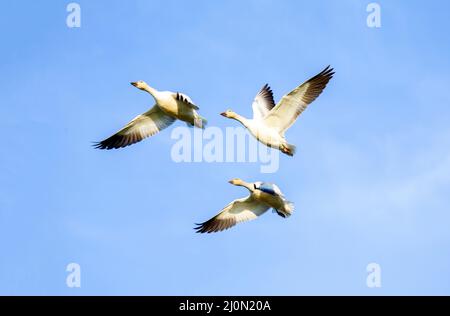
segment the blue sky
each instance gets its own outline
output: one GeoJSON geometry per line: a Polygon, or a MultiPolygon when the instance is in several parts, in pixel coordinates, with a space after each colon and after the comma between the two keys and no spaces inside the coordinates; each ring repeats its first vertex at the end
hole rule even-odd
{"type": "Polygon", "coordinates": [[[248,295],[359,294],[363,295],[450,294],[450,209],[449,44],[448,1],[419,2],[403,1],[380,1],[383,27],[376,29],[366,27],[368,1],[126,1],[80,1],[82,23],[77,30],[65,26],[67,1],[4,2],[0,15],[0,82],[2,89],[0,104],[2,143],[0,150],[0,294],[113,295],[121,294],[178,295],[248,295]],[[251,100],[262,85],[269,82],[277,99],[330,63],[337,73],[323,94],[303,114],[286,135],[297,147],[296,157],[281,156],[279,172],[261,175],[258,163],[174,163],[171,159],[171,128],[146,141],[123,150],[103,152],[92,148],[91,141],[101,140],[152,105],[150,97],[130,86],[129,81],[144,80],[158,89],[187,92],[194,100],[212,125],[223,128],[237,124],[217,115],[228,107],[249,117],[251,100]],[[255,222],[243,224],[224,233],[209,235],[194,234],[193,223],[208,219],[233,199],[246,195],[245,190],[226,183],[235,176],[251,181],[263,180],[277,183],[297,208],[293,216],[285,220],[269,212],[255,222]],[[67,288],[65,267],[73,261],[81,265],[81,288],[67,288]],[[373,261],[381,266],[382,288],[366,287],[366,266],[373,261]]]}

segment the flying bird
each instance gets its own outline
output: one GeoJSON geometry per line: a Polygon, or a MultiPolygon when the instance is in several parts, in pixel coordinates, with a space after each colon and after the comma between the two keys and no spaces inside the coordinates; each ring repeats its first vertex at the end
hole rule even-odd
{"type": "Polygon", "coordinates": [[[157,103],[151,109],[144,113],[137,116],[115,134],[104,140],[94,144],[95,148],[108,150],[113,149],[122,148],[141,141],[146,138],[154,135],[174,123],[177,119],[185,122],[192,127],[204,128],[207,121],[197,113],[198,108],[194,103],[189,96],[179,92],[159,91],[151,87],[142,80],[137,82],[131,82],[131,85],[150,94],[157,103]]]}
{"type": "Polygon", "coordinates": [[[294,203],[287,201],[280,189],[275,184],[260,182],[248,183],[240,179],[233,179],[228,182],[237,186],[242,186],[248,189],[250,193],[248,197],[237,199],[230,203],[215,216],[207,221],[200,224],[196,224],[195,230],[199,233],[206,233],[219,232],[230,228],[241,222],[249,221],[257,218],[271,208],[279,215],[284,218],[289,217],[294,210],[294,203]]]}
{"type": "Polygon", "coordinates": [[[268,84],[264,85],[255,98],[252,104],[253,114],[253,119],[248,119],[230,110],[221,113],[222,116],[236,120],[246,127],[255,138],[267,146],[278,149],[289,156],[293,156],[295,152],[295,146],[287,142],[284,135],[286,130],[294,123],[297,118],[306,108],[311,103],[320,95],[334,74],[333,69],[328,66],[321,72],[287,94],[275,105],[272,91],[268,84]]]}

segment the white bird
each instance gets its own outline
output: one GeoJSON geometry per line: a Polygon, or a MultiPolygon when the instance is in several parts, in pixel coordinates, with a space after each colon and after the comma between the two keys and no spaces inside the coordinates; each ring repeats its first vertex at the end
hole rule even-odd
{"type": "Polygon", "coordinates": [[[108,138],[100,142],[94,144],[95,148],[102,149],[113,149],[125,147],[138,142],[150,136],[152,136],[171,125],[177,119],[185,122],[190,126],[195,126],[200,128],[204,128],[207,121],[197,113],[198,108],[193,102],[190,97],[184,94],[167,91],[159,91],[151,87],[142,80],[137,82],[131,82],[131,84],[141,90],[148,92],[154,99],[156,103],[150,110],[136,117],[132,120],[123,128],[115,134],[108,138]]]}
{"type": "Polygon", "coordinates": [[[321,93],[334,74],[333,69],[328,66],[321,72],[287,94],[275,105],[272,91],[268,85],[264,85],[255,98],[252,105],[253,113],[253,119],[248,119],[230,110],[224,111],[221,115],[238,121],[246,127],[254,137],[267,146],[278,149],[288,155],[293,156],[295,152],[295,146],[288,143],[285,138],[284,133],[295,121],[300,114],[305,110],[307,106],[315,100],[321,93]]]}
{"type": "Polygon", "coordinates": [[[222,211],[212,218],[205,222],[197,225],[196,229],[198,233],[209,233],[222,231],[232,227],[238,223],[252,220],[257,218],[271,208],[275,210],[277,214],[285,218],[290,216],[294,210],[294,204],[286,200],[282,192],[275,184],[260,182],[248,183],[240,179],[233,179],[228,182],[234,185],[246,187],[251,193],[248,197],[235,200],[226,206],[222,211]]]}

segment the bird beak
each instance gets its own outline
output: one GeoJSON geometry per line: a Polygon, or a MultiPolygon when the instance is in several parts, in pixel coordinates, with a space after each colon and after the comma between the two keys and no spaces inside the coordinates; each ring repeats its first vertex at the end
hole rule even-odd
{"type": "Polygon", "coordinates": [[[231,181],[228,181],[228,183],[233,184],[233,180],[229,180],[231,181]]]}
{"type": "Polygon", "coordinates": [[[135,82],[133,82],[129,83],[135,87],[137,87],[137,83],[135,82]]]}
{"type": "Polygon", "coordinates": [[[227,117],[226,113],[224,112],[220,113],[221,116],[227,117]]]}

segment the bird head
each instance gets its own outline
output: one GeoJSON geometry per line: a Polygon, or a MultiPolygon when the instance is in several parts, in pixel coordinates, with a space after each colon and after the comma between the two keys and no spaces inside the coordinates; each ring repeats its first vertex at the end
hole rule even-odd
{"type": "Polygon", "coordinates": [[[141,80],[136,82],[131,82],[131,86],[132,85],[137,88],[141,90],[146,90],[144,89],[148,86],[147,85],[144,81],[141,80]]]}
{"type": "Polygon", "coordinates": [[[227,110],[226,111],[221,113],[220,115],[221,115],[228,118],[234,118],[236,115],[236,113],[229,109],[227,110]]]}
{"type": "Polygon", "coordinates": [[[229,183],[235,185],[242,185],[243,182],[244,181],[238,178],[233,178],[235,179],[230,180],[229,183]]]}

